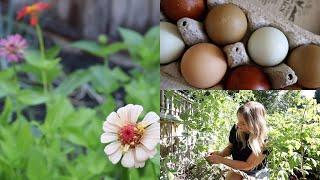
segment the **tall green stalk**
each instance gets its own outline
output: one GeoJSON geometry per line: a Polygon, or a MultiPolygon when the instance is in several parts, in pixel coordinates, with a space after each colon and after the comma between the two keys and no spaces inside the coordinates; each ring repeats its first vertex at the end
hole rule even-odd
{"type": "MultiPolygon", "coordinates": [[[[45,56],[45,52],[44,41],[42,31],[39,25],[37,23],[36,28],[36,30],[39,44],[40,48],[41,56],[41,63],[43,63],[44,62],[46,57],[45,56]]],[[[48,91],[47,81],[47,77],[46,74],[44,70],[43,69],[41,73],[43,86],[44,92],[46,95],[48,91]]]]}

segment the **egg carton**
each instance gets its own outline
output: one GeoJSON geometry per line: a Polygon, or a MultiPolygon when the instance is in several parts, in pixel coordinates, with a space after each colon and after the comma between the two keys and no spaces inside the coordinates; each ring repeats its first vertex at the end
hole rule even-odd
{"type": "MultiPolygon", "coordinates": [[[[232,68],[246,64],[251,64],[252,62],[247,54],[244,43],[246,44],[251,34],[256,30],[262,27],[269,26],[279,29],[285,34],[288,40],[290,50],[291,50],[302,45],[313,44],[320,46],[320,36],[308,31],[281,17],[267,13],[259,7],[252,4],[247,1],[239,0],[207,0],[207,5],[209,10],[216,5],[231,3],[240,7],[247,16],[248,24],[248,29],[245,36],[241,42],[225,46],[223,50],[226,55],[228,62],[228,68],[232,68]]],[[[177,23],[178,28],[182,38],[187,46],[191,46],[198,43],[209,41],[202,23],[189,18],[182,18],[177,23]]],[[[183,78],[180,71],[180,61],[176,61],[169,64],[161,66],[160,74],[161,76],[161,89],[197,89],[197,88],[190,86],[183,78]]],[[[283,63],[274,67],[270,67],[264,68],[264,72],[269,76],[273,89],[279,89],[287,87],[296,83],[297,81],[297,77],[292,69],[284,63],[283,63]]],[[[223,89],[223,85],[219,84],[209,89],[223,89]]],[[[165,21],[165,16],[160,19],[165,21]]]]}

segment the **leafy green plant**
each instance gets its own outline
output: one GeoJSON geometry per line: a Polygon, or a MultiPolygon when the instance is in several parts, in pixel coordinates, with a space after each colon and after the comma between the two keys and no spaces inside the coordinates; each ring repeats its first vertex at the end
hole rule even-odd
{"type": "MultiPolygon", "coordinates": [[[[180,151],[172,151],[167,155],[161,156],[161,167],[162,171],[161,176],[162,179],[169,179],[168,173],[175,176],[182,176],[179,172],[192,179],[202,172],[206,172],[201,177],[210,179],[207,175],[212,175],[217,179],[224,176],[226,169],[222,166],[217,166],[211,167],[205,163],[201,163],[205,154],[210,152],[224,149],[228,142],[228,135],[231,128],[236,122],[236,113],[237,109],[242,103],[253,100],[259,101],[267,107],[267,121],[269,128],[269,142],[268,149],[271,153],[267,158],[271,179],[315,179],[319,178],[320,147],[319,148],[320,134],[320,105],[313,99],[308,99],[302,96],[300,91],[262,91],[188,91],[187,94],[193,101],[192,108],[179,115],[182,120],[183,132],[187,135],[189,139],[193,139],[194,144],[190,146],[182,138],[177,147],[183,151],[191,153],[188,157],[184,152],[183,157],[179,156],[180,151]],[[273,105],[270,104],[270,96],[273,96],[273,105]],[[192,170],[188,169],[192,166],[192,170]]],[[[174,99],[171,106],[178,109],[185,102],[174,95],[174,91],[164,91],[166,98],[174,99]]],[[[165,132],[167,127],[163,126],[161,130],[165,132]]],[[[168,142],[161,142],[169,144],[168,142]]]]}

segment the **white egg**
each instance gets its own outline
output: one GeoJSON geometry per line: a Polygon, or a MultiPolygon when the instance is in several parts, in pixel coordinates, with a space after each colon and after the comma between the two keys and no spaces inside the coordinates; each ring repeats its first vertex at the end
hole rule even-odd
{"type": "Polygon", "coordinates": [[[262,66],[273,66],[277,65],[283,61],[286,57],[288,53],[289,47],[288,41],[285,35],[279,30],[275,28],[271,27],[264,27],[255,31],[251,36],[248,42],[248,51],[253,61],[262,66]]]}
{"type": "Polygon", "coordinates": [[[184,50],[185,46],[185,44],[181,37],[181,36],[176,25],[173,24],[168,22],[160,22],[160,63],[163,64],[171,62],[176,60],[180,57],[184,50]]]}

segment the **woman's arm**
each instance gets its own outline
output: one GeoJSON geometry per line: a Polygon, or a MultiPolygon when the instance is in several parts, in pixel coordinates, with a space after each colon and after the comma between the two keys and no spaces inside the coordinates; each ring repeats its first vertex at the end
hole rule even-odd
{"type": "Polygon", "coordinates": [[[241,161],[228,159],[217,155],[213,155],[209,157],[208,158],[211,163],[216,164],[222,163],[234,169],[243,170],[248,171],[254,168],[260,164],[266,156],[262,153],[258,154],[260,155],[255,155],[253,152],[246,161],[241,161]]]}
{"type": "MultiPolygon", "coordinates": [[[[233,144],[231,143],[229,143],[227,147],[222,151],[219,152],[215,155],[223,156],[221,157],[226,157],[231,155],[231,152],[233,144]]],[[[215,154],[214,152],[213,154],[215,154]]]]}

